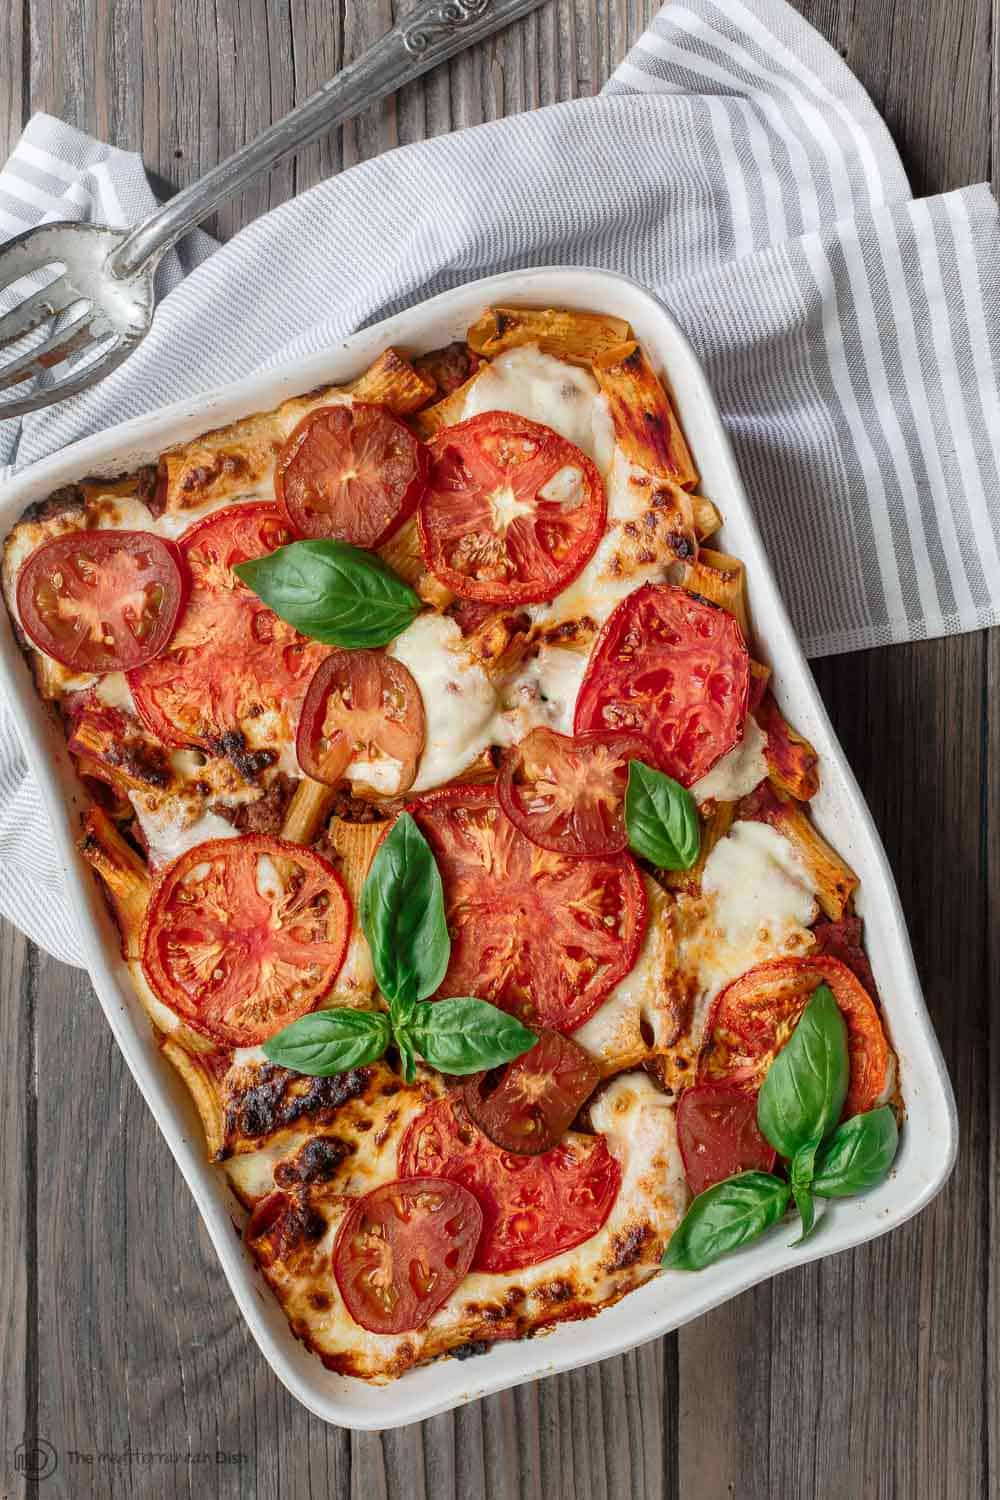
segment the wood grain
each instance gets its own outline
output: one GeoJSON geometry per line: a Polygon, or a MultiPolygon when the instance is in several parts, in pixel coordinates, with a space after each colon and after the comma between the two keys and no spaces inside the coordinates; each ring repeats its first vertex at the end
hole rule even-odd
{"type": "MultiPolygon", "coordinates": [[[[626,1357],[513,1391],[397,1433],[351,1435],[316,1422],[283,1391],[249,1340],[179,1176],[109,1036],[85,978],[36,952],[8,926],[0,935],[0,1038],[8,1074],[0,1106],[0,1321],[4,1398],[0,1406],[0,1495],[268,1500],[665,1500],[988,1497],[1000,1490],[1000,1294],[990,1255],[1000,1233],[1000,1113],[990,1081],[1000,1076],[999,809],[990,776],[1000,757],[1000,653],[997,635],[927,643],[819,663],[817,679],[890,851],[931,1007],[959,1096],[964,1145],[956,1178],[928,1212],[889,1239],[787,1276],[626,1357]],[[24,1433],[46,1436],[62,1455],[58,1473],[36,1486],[14,1473],[13,1450],[24,1433]],[[107,1456],[73,1462],[71,1451],[107,1456]]],[[[143,156],[163,193],[183,185],[308,93],[381,33],[395,14],[386,0],[12,0],[9,42],[0,60],[0,149],[8,150],[30,109],[46,109],[143,156]]],[[[523,109],[595,92],[656,9],[658,0],[554,0],[546,9],[379,106],[222,210],[213,228],[224,235],[330,173],[388,148],[523,109]]],[[[849,60],[893,128],[917,191],[936,191],[989,175],[998,143],[993,0],[797,0],[800,8],[849,60]]]]}

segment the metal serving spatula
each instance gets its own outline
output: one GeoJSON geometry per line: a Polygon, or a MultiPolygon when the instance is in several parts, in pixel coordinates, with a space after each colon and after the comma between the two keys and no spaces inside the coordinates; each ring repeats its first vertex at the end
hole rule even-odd
{"type": "Polygon", "coordinates": [[[47,372],[55,372],[55,380],[20,398],[0,398],[0,419],[20,415],[65,399],[100,382],[136,348],[151,327],[154,305],[154,273],[163,254],[223,202],[282,159],[451,56],[537,8],[544,0],[422,0],[392,30],[305,102],[173,198],[130,232],[70,221],[37,226],[0,247],[0,298],[25,280],[20,299],[0,320],[0,371],[0,393],[47,372]]]}

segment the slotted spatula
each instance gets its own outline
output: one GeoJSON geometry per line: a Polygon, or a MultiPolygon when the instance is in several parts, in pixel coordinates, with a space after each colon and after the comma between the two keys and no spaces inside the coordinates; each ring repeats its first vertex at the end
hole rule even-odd
{"type": "Polygon", "coordinates": [[[172,199],[129,232],[86,223],[60,222],[37,226],[0,247],[0,297],[28,278],[21,300],[0,317],[0,419],[21,415],[67,398],[95,385],[126,359],[150,330],[154,308],[154,273],[163,254],[223,202],[282,159],[451,56],[537,8],[544,0],[422,0],[385,36],[301,105],[172,199]],[[1,393],[51,371],[56,377],[23,396],[5,397],[1,393]]]}

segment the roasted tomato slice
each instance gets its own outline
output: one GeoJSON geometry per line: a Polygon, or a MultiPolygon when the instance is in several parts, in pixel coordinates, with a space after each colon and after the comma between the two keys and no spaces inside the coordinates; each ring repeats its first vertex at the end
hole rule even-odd
{"type": "Polygon", "coordinates": [[[432,847],[442,877],[451,947],[449,968],[439,992],[440,996],[468,995],[484,999],[520,1016],[527,1023],[570,1032],[587,1020],[635,963],[646,922],[646,895],[638,869],[629,855],[574,859],[543,850],[522,835],[501,810],[492,785],[450,788],[416,800],[409,809],[432,847]]]}
{"type": "Polygon", "coordinates": [[[34,550],[20,571],[16,589],[17,611],[24,630],[38,650],[80,673],[102,673],[131,669],[153,660],[169,642],[187,595],[187,573],[175,544],[146,531],[76,530],[55,537],[34,550]]]}
{"type": "Polygon", "coordinates": [[[777,1155],[757,1126],[757,1095],[737,1089],[711,1085],[699,1085],[685,1091],[678,1102],[676,1119],[678,1139],[687,1179],[692,1194],[697,1195],[716,1183],[739,1172],[751,1170],[771,1172],[777,1155]]]}
{"type": "Polygon", "coordinates": [[[179,542],[191,576],[191,597],[168,649],[155,661],[128,676],[137,711],[150,730],[167,744],[199,746],[216,752],[272,744],[290,738],[310,679],[330,648],[304,638],[275,615],[231,570],[235,564],[264,555],[293,540],[284,517],[271,504],[240,504],[219,511],[190,528],[179,542]]]}
{"type": "Polygon", "coordinates": [[[655,765],[655,757],[647,741],[636,735],[597,732],[570,737],[544,727],[536,728],[506,754],[496,788],[502,808],[518,829],[536,845],[568,856],[587,857],[618,854],[627,846],[624,807],[629,761],[636,758],[655,765]]]}
{"type": "Polygon", "coordinates": [[[854,974],[842,961],[823,955],[777,959],[760,964],[729,984],[714,1001],[706,1031],[706,1044],[699,1063],[698,1082],[723,1083],[756,1094],[774,1058],[788,1040],[810,996],[821,983],[829,986],[847,1023],[851,1076],[842,1118],[868,1111],[887,1099],[894,1078],[894,1060],[875,1003],[854,974]]]}
{"type": "Polygon", "coordinates": [[[472,1269],[501,1274],[531,1266],[576,1246],[597,1233],[611,1212],[621,1182],[621,1171],[603,1136],[571,1134],[547,1153],[531,1156],[509,1154],[491,1143],[473,1124],[459,1094],[435,1101],[409,1125],[399,1151],[399,1170],[403,1177],[435,1176],[459,1183],[475,1196],[483,1212],[483,1227],[472,1269]]]}
{"type": "Polygon", "coordinates": [[[570,1038],[549,1029],[540,1029],[538,1043],[506,1066],[471,1076],[462,1089],[466,1108],[476,1124],[495,1145],[514,1154],[540,1154],[555,1146],[599,1081],[599,1069],[587,1052],[570,1038]]]}
{"type": "Polygon", "coordinates": [[[659,768],[689,788],[741,739],[746,721],[749,689],[749,658],[739,625],[729,613],[679,587],[648,583],[627,596],[608,618],[593,649],[576,704],[574,733],[600,730],[643,734],[651,743],[659,768]]]}
{"type": "Polygon", "coordinates": [[[400,420],[384,406],[357,402],[326,406],[308,413],[298,424],[280,451],[275,472],[275,494],[295,532],[306,538],[333,538],[365,548],[378,548],[412,513],[424,489],[428,464],[427,451],[400,420]]]}
{"type": "Polygon", "coordinates": [[[143,971],[158,997],[197,1031],[233,1047],[258,1045],[314,1007],[331,987],[342,964],[351,927],[351,904],[337,872],[311,849],[253,834],[199,844],[171,863],[158,878],[149,903],[143,933],[143,971]]]}
{"type": "Polygon", "coordinates": [[[333,1254],[333,1270],[348,1313],[362,1327],[377,1334],[398,1334],[420,1328],[441,1307],[469,1271],[482,1230],[483,1214],[476,1197],[460,1184],[432,1176],[417,1176],[382,1184],[353,1203],[339,1228],[333,1254]]]}
{"type": "Polygon", "coordinates": [[[407,791],[414,781],[425,738],[425,720],[420,688],[405,665],[377,650],[334,651],[319,665],[306,694],[299,720],[296,744],[298,762],[305,775],[331,786],[337,784],[354,762],[352,780],[355,790],[367,790],[377,796],[394,796],[407,791]]]}
{"type": "Polygon", "coordinates": [[[440,431],[431,442],[432,467],[418,513],[421,542],[428,568],[459,598],[487,603],[517,604],[550,600],[575,578],[592,555],[605,529],[606,499],[601,473],[583,452],[549,428],[509,412],[486,412],[440,431]]]}

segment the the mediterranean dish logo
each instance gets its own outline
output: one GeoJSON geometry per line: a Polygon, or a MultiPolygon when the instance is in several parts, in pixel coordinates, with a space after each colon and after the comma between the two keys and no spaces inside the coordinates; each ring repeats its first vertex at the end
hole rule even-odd
{"type": "Polygon", "coordinates": [[[150,1469],[180,1466],[242,1466],[251,1463],[250,1454],[221,1450],[183,1452],[168,1450],[141,1450],[128,1447],[118,1450],[81,1450],[69,1448],[60,1453],[46,1438],[36,1437],[18,1444],[13,1451],[14,1473],[36,1483],[50,1478],[62,1464],[64,1468],[117,1468],[130,1467],[150,1469]]]}
{"type": "Polygon", "coordinates": [[[43,1438],[36,1438],[31,1441],[18,1443],[14,1451],[14,1469],[16,1474],[21,1475],[30,1480],[40,1481],[52,1477],[58,1466],[58,1454],[53,1445],[43,1438]]]}

